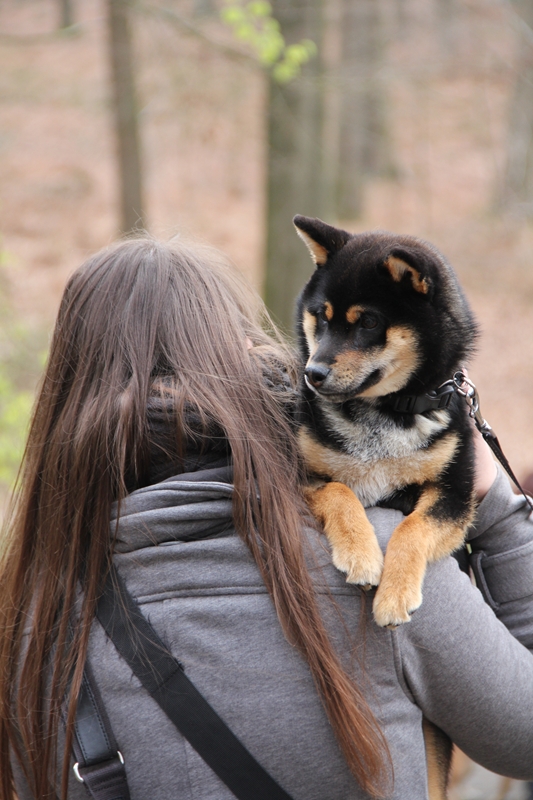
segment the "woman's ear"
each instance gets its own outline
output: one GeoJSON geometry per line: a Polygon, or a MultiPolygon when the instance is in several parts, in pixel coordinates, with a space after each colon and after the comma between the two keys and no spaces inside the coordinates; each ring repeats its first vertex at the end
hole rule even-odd
{"type": "Polygon", "coordinates": [[[293,220],[297,233],[307,246],[311,254],[313,260],[318,267],[325,265],[330,256],[342,249],[352,235],[341,229],[336,228],[325,223],[319,219],[296,215],[293,220]]]}

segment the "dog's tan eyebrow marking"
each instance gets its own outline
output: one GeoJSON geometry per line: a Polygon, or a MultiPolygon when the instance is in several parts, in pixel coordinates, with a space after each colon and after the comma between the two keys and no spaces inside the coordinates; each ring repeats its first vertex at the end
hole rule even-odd
{"type": "Polygon", "coordinates": [[[356,305],[351,305],[346,312],[346,318],[348,323],[352,324],[356,322],[364,311],[363,307],[356,305]]]}
{"type": "Polygon", "coordinates": [[[316,317],[306,310],[304,310],[302,324],[304,332],[308,345],[310,353],[310,357],[312,357],[318,346],[315,336],[317,324],[316,317]]]}
{"type": "Polygon", "coordinates": [[[401,259],[391,255],[386,259],[385,264],[394,281],[399,282],[406,273],[409,273],[411,278],[411,282],[415,291],[423,294],[427,294],[429,287],[426,278],[421,278],[420,273],[414,268],[401,259]]]}
{"type": "Polygon", "coordinates": [[[333,317],[334,313],[334,310],[332,304],[328,301],[327,300],[324,304],[324,311],[326,319],[330,322],[333,317]]]}

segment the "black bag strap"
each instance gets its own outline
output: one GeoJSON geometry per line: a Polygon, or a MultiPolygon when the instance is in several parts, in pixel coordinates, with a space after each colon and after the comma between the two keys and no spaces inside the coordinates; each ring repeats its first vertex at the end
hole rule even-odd
{"type": "MultiPolygon", "coordinates": [[[[128,592],[117,571],[112,567],[106,580],[103,593],[98,603],[96,614],[106,633],[146,690],[203,759],[239,800],[292,800],[289,796],[259,764],[226,725],[187,677],[180,662],[171,655],[128,592]]],[[[109,796],[99,795],[97,800],[108,800],[109,796]]]]}
{"type": "MultiPolygon", "coordinates": [[[[78,695],[72,747],[75,758],[73,769],[76,779],[84,784],[91,798],[95,800],[130,800],[129,788],[127,782],[124,760],[116,742],[107,713],[88,662],[86,662],[78,695]]],[[[69,637],[71,641],[74,633],[69,625],[69,637]]]]}

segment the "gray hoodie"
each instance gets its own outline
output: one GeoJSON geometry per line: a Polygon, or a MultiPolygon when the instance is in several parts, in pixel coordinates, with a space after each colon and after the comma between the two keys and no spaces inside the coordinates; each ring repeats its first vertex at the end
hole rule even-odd
{"type": "MultiPolygon", "coordinates": [[[[394,800],[427,800],[425,755],[421,724],[423,714],[445,731],[469,756],[491,770],[522,779],[533,779],[533,594],[533,527],[523,500],[513,495],[502,473],[479,508],[476,526],[471,533],[472,561],[483,596],[451,557],[430,565],[425,579],[423,604],[410,622],[393,631],[377,628],[371,617],[371,600],[331,566],[325,539],[312,531],[305,532],[314,554],[312,568],[332,637],[382,725],[394,763],[394,800]],[[327,597],[328,588],[342,613],[343,622],[327,597]]],[[[303,658],[284,638],[265,587],[250,554],[231,526],[232,485],[218,481],[184,481],[177,477],[133,492],[122,505],[115,561],[130,591],[169,648],[183,663],[189,677],[255,757],[295,800],[358,800],[365,797],[345,765],[303,658]]],[[[208,768],[143,689],[95,621],[91,634],[90,660],[125,761],[132,800],[232,800],[233,795],[208,768]]],[[[382,509],[367,511],[383,547],[402,516],[399,512],[382,509]]],[[[72,779],[69,794],[70,800],[87,797],[83,786],[72,779]]],[[[29,799],[23,780],[18,779],[19,800],[29,799]]]]}

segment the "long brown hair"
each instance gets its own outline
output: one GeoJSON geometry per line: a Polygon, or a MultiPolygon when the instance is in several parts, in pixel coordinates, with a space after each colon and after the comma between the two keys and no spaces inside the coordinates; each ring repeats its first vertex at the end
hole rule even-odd
{"type": "MultiPolygon", "coordinates": [[[[0,800],[12,800],[11,749],[22,763],[33,796],[46,800],[53,798],[58,755],[56,743],[63,699],[69,693],[67,732],[60,794],[66,798],[72,726],[96,600],[111,554],[109,524],[111,503],[126,494],[126,475],[142,475],[148,452],[147,402],[155,384],[164,375],[165,392],[171,389],[177,410],[194,405],[207,427],[214,421],[226,434],[234,464],[234,516],[236,529],[253,553],[286,635],[305,656],[348,765],[365,791],[382,797],[388,776],[389,757],[384,738],[362,694],[345,673],[327,637],[305,561],[301,531],[304,510],[299,483],[296,443],[284,411],[261,379],[258,364],[249,354],[248,345],[275,344],[279,358],[291,361],[287,351],[261,328],[262,304],[212,252],[179,244],[168,246],[147,238],[122,242],[94,256],[72,275],[62,299],[47,365],[36,404],[20,476],[20,486],[7,530],[0,572],[0,800]],[[82,589],[82,599],[72,637],[67,631],[82,589]]],[[[186,415],[177,413],[177,440],[187,440],[186,415]]]]}

